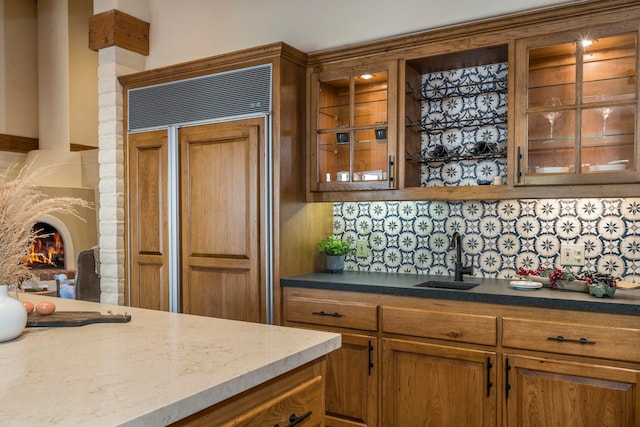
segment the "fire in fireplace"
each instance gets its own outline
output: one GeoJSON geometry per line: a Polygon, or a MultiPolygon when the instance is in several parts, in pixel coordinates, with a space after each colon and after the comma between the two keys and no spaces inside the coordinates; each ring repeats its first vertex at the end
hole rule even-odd
{"type": "Polygon", "coordinates": [[[34,225],[33,229],[38,236],[28,250],[28,256],[23,261],[26,265],[32,269],[59,269],[65,267],[64,248],[64,242],[62,236],[54,226],[43,222],[39,222],[34,225]]]}

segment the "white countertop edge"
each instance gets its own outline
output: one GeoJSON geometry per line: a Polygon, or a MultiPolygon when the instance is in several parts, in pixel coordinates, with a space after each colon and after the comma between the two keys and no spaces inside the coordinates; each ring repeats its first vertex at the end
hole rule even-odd
{"type": "Polygon", "coordinates": [[[325,342],[309,348],[299,353],[268,365],[263,366],[255,370],[233,379],[225,383],[219,384],[197,394],[185,398],[172,404],[143,415],[119,425],[123,427],[147,427],[153,425],[167,425],[189,416],[270,380],[319,358],[341,347],[341,335],[336,335],[325,342]]]}

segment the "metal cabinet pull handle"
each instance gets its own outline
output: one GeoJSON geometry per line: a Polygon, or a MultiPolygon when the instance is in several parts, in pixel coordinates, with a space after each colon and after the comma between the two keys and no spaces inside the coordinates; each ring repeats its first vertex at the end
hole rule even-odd
{"type": "Polygon", "coordinates": [[[486,396],[490,398],[491,393],[491,389],[493,385],[491,381],[491,369],[493,365],[489,356],[487,359],[487,377],[486,392],[486,396]]]}
{"type": "Polygon", "coordinates": [[[505,364],[506,362],[505,369],[505,399],[509,399],[509,392],[511,388],[511,386],[509,380],[509,374],[511,369],[511,365],[509,363],[509,359],[507,358],[505,364]]]}
{"type": "MultiPolygon", "coordinates": [[[[308,417],[312,414],[311,410],[304,414],[299,417],[296,417],[295,413],[292,413],[289,418],[289,424],[285,427],[292,427],[298,424],[308,417]]],[[[275,427],[279,427],[279,423],[272,426],[275,427]]]]}
{"type": "Polygon", "coordinates": [[[312,312],[313,315],[325,316],[338,317],[342,317],[342,314],[341,314],[337,312],[332,313],[328,313],[324,311],[321,311],[317,312],[312,312]]]}
{"type": "Polygon", "coordinates": [[[522,172],[521,167],[521,163],[523,156],[521,152],[521,147],[517,147],[517,173],[516,175],[517,183],[521,183],[522,172]]]}
{"type": "Polygon", "coordinates": [[[595,341],[591,341],[586,338],[572,339],[566,338],[562,336],[557,336],[555,337],[548,337],[547,339],[549,340],[562,342],[566,342],[582,344],[589,344],[593,345],[597,343],[595,341]]]}

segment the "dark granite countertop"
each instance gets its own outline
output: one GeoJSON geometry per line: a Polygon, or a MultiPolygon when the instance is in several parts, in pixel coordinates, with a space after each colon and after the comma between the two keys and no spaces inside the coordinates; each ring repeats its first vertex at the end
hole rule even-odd
{"type": "Polygon", "coordinates": [[[340,274],[320,273],[312,273],[284,278],[280,280],[281,286],[383,294],[390,295],[465,301],[546,308],[574,310],[619,314],[640,315],[640,289],[632,290],[617,289],[614,298],[597,298],[586,293],[545,288],[530,290],[514,290],[509,284],[513,279],[493,279],[470,277],[465,276],[464,281],[480,284],[471,290],[459,290],[417,287],[415,285],[428,280],[452,280],[452,277],[416,274],[363,272],[346,271],[340,274]]]}

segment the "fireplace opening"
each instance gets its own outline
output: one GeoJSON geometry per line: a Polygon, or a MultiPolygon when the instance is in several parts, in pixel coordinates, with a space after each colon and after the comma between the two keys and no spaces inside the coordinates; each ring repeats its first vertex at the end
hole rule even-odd
{"type": "Polygon", "coordinates": [[[64,242],[62,236],[54,226],[43,222],[39,222],[34,225],[33,229],[37,236],[30,248],[28,250],[28,256],[23,260],[25,264],[32,269],[61,269],[65,268],[65,259],[64,242]]]}

